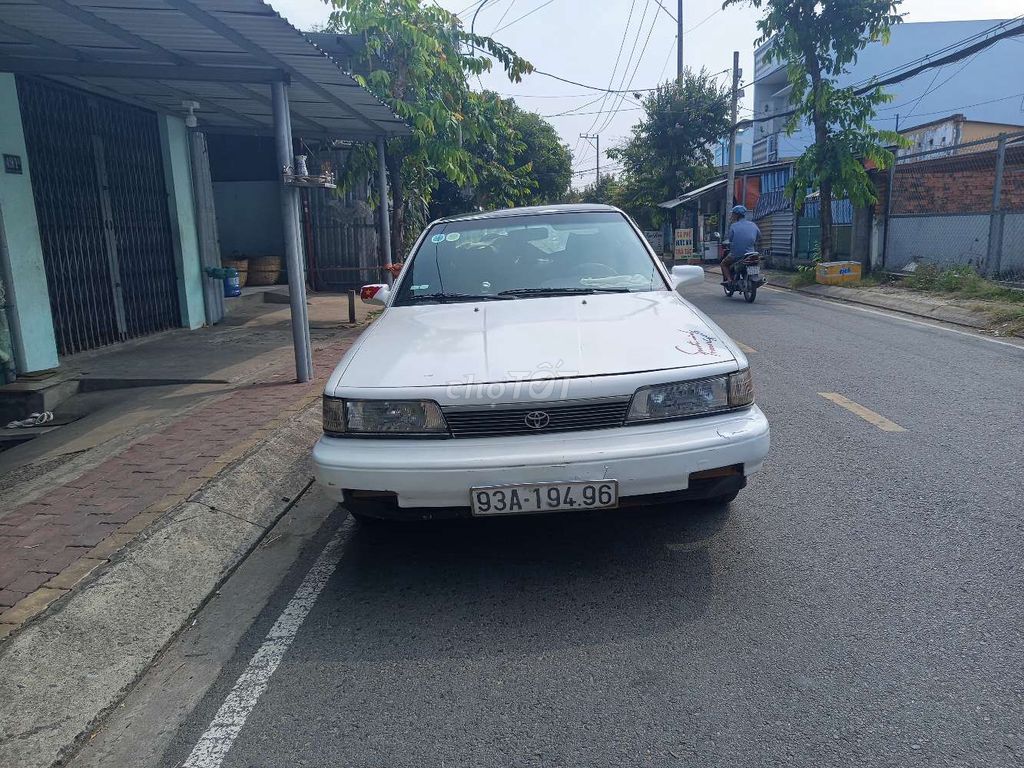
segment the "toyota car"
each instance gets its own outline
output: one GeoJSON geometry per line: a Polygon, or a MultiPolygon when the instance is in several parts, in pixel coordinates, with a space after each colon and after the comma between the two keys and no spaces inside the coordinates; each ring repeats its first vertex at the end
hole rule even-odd
{"type": "Polygon", "coordinates": [[[762,465],[769,450],[769,425],[756,403],[749,362],[733,340],[683,297],[686,287],[704,280],[700,266],[666,268],[633,222],[620,210],[596,204],[501,210],[435,221],[421,234],[394,285],[365,285],[361,299],[385,309],[341,360],[326,385],[323,400],[323,434],[313,451],[317,481],[358,519],[499,516],[603,509],[636,504],[697,500],[728,505],[762,465]]]}

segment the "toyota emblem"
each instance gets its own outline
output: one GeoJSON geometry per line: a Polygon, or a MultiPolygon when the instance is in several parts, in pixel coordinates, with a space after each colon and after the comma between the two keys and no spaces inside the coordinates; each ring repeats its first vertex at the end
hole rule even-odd
{"type": "Polygon", "coordinates": [[[540,411],[534,411],[527,414],[524,419],[525,425],[532,429],[537,430],[546,428],[550,422],[550,417],[547,413],[540,411]]]}

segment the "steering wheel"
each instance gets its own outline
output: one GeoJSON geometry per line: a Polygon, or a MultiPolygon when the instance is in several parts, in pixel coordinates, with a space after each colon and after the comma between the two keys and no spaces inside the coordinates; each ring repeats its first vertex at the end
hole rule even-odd
{"type": "Polygon", "coordinates": [[[614,277],[618,274],[614,269],[605,264],[596,262],[588,262],[577,265],[575,269],[580,278],[591,278],[614,277]]]}

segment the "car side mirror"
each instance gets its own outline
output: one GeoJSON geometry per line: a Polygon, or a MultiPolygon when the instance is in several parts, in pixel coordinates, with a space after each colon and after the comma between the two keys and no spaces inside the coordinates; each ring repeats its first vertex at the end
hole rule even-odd
{"type": "Polygon", "coordinates": [[[360,298],[366,304],[383,306],[387,304],[390,297],[390,287],[385,284],[370,284],[362,287],[360,291],[360,298]]]}
{"type": "Polygon", "coordinates": [[[702,267],[693,265],[681,265],[672,267],[671,272],[673,287],[677,292],[682,293],[682,288],[686,286],[699,284],[704,281],[705,274],[702,267]]]}

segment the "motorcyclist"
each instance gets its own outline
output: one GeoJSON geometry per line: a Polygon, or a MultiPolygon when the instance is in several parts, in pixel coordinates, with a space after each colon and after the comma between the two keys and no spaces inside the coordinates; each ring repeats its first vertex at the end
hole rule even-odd
{"type": "Polygon", "coordinates": [[[762,236],[758,226],[747,218],[749,213],[748,209],[742,205],[736,205],[732,210],[732,223],[729,230],[730,252],[721,262],[723,285],[727,285],[732,282],[731,265],[738,260],[742,260],[746,254],[756,250],[756,246],[762,236]]]}

